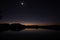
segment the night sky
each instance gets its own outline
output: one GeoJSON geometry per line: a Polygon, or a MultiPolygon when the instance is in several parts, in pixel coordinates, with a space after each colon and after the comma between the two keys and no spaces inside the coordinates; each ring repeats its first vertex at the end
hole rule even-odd
{"type": "Polygon", "coordinates": [[[1,13],[0,14],[2,17],[2,19],[0,21],[2,23],[6,22],[11,23],[15,22],[20,23],[26,25],[31,25],[29,24],[34,25],[47,25],[45,24],[50,25],[52,25],[57,24],[55,25],[60,24],[60,1],[46,0],[0,0],[0,10],[3,12],[1,13]],[[23,3],[23,4],[22,5],[22,3],[23,3]]]}

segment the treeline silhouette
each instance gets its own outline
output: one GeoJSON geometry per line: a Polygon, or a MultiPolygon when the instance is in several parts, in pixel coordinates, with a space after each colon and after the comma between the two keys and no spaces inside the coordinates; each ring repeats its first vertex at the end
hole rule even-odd
{"type": "Polygon", "coordinates": [[[43,26],[34,25],[30,26],[26,26],[26,28],[36,28],[36,29],[40,28],[45,29],[56,30],[60,30],[60,25],[51,25],[43,26]]]}
{"type": "Polygon", "coordinates": [[[26,28],[36,28],[36,29],[40,28],[47,29],[56,30],[60,30],[60,25],[54,25],[42,26],[34,25],[30,26],[26,26],[18,23],[9,24],[7,23],[3,23],[5,24],[0,24],[0,31],[9,31],[7,30],[16,31],[20,31],[25,29],[26,28]]]}
{"type": "Polygon", "coordinates": [[[5,24],[0,24],[0,31],[9,31],[7,30],[15,31],[19,31],[25,29],[25,26],[17,23],[11,24],[3,23],[5,24]]]}

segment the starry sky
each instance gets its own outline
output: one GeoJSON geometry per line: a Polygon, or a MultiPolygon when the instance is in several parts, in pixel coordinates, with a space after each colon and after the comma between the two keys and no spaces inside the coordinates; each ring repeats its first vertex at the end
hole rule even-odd
{"type": "Polygon", "coordinates": [[[2,17],[2,19],[0,21],[2,23],[6,22],[11,23],[15,22],[28,25],[30,24],[33,25],[31,24],[35,25],[33,24],[38,25],[44,25],[49,24],[47,25],[52,25],[57,24],[55,25],[60,24],[60,1],[46,0],[0,0],[0,11],[2,11],[2,13],[0,13],[0,14],[2,17]],[[23,4],[24,5],[21,4],[22,2],[23,4]]]}

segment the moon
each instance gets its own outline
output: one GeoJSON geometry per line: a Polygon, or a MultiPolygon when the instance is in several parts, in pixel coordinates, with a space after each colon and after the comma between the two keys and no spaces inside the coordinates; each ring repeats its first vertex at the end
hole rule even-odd
{"type": "Polygon", "coordinates": [[[24,4],[22,1],[21,3],[22,7],[24,4]]]}
{"type": "Polygon", "coordinates": [[[16,3],[17,7],[22,8],[26,7],[26,3],[23,1],[17,1],[17,5],[16,3]]]}

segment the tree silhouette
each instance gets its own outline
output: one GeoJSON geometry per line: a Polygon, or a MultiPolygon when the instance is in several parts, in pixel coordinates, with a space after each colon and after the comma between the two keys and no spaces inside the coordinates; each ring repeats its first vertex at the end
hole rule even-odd
{"type": "Polygon", "coordinates": [[[7,23],[2,23],[4,24],[0,24],[0,31],[9,31],[7,30],[16,31],[20,31],[26,28],[25,27],[25,26],[17,23],[11,24],[11,25],[7,23]]]}
{"type": "Polygon", "coordinates": [[[22,24],[16,23],[12,24],[11,25],[11,30],[14,31],[19,31],[25,29],[25,28],[22,24]]]}

